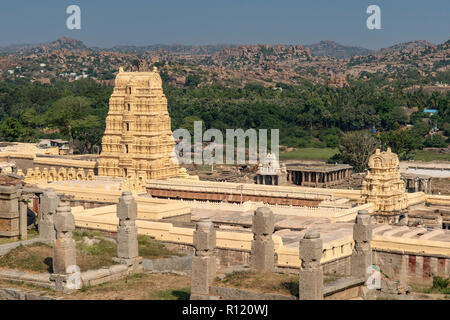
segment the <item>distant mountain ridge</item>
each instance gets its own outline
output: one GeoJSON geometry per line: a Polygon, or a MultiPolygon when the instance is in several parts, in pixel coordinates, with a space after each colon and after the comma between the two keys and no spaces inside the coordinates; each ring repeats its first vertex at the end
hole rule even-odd
{"type": "Polygon", "coordinates": [[[12,45],[0,47],[0,52],[7,53],[14,53],[25,52],[29,53],[32,52],[37,53],[50,52],[59,50],[80,51],[92,51],[92,48],[85,45],[82,41],[70,38],[64,37],[48,43],[29,44],[17,45],[12,45]]]}
{"type": "Polygon", "coordinates": [[[342,45],[334,41],[328,40],[324,40],[317,43],[310,45],[306,45],[303,47],[309,48],[312,55],[321,56],[326,56],[338,58],[350,58],[354,56],[363,56],[371,54],[375,51],[373,50],[354,46],[350,46],[342,45]]]}
{"type": "MultiPolygon", "coordinates": [[[[220,51],[226,48],[231,48],[236,45],[223,44],[211,45],[200,45],[202,46],[192,45],[175,44],[171,45],[159,44],[153,44],[155,45],[141,46],[121,45],[115,46],[106,50],[110,51],[125,53],[132,52],[137,52],[137,53],[149,51],[157,51],[161,50],[173,53],[186,54],[212,54],[216,52],[220,51]]],[[[105,50],[105,49],[96,48],[99,50],[105,50]]]]}
{"type": "Polygon", "coordinates": [[[436,46],[432,43],[428,41],[424,40],[416,40],[412,41],[406,42],[396,44],[387,48],[383,48],[375,52],[378,54],[383,54],[388,53],[397,52],[405,50],[410,51],[421,48],[434,47],[436,46]]]}
{"type": "MultiPolygon", "coordinates": [[[[32,52],[37,53],[50,52],[59,50],[80,51],[91,51],[98,52],[105,51],[125,53],[141,53],[151,51],[165,51],[170,53],[198,55],[199,54],[209,55],[216,54],[224,50],[228,50],[241,47],[248,47],[261,46],[278,49],[282,46],[288,48],[288,45],[250,45],[242,46],[234,44],[194,45],[172,44],[173,45],[161,44],[157,44],[140,46],[128,45],[118,45],[108,48],[93,47],[85,45],[82,41],[70,38],[64,37],[48,43],[26,44],[16,44],[0,47],[0,53],[28,53],[32,52]]],[[[400,43],[394,45],[387,48],[383,48],[379,50],[373,50],[362,47],[343,45],[331,40],[324,40],[317,43],[308,45],[297,45],[293,47],[299,47],[308,48],[312,56],[332,57],[343,59],[358,56],[365,56],[375,54],[383,54],[405,50],[413,50],[417,48],[435,47],[434,43],[424,40],[418,40],[400,43]]]]}

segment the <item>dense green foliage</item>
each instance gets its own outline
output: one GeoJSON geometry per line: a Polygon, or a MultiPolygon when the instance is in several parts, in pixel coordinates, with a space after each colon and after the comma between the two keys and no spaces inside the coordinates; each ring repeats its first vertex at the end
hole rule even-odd
{"type": "MultiPolygon", "coordinates": [[[[300,87],[278,84],[276,88],[266,88],[255,83],[242,88],[234,88],[214,86],[197,86],[199,80],[192,76],[185,88],[165,86],[164,90],[169,102],[169,110],[172,120],[172,129],[183,127],[192,130],[194,121],[202,119],[204,129],[215,128],[222,130],[233,128],[280,129],[280,144],[293,147],[338,147],[343,132],[372,130],[382,146],[389,146],[404,159],[411,157],[412,151],[427,146],[441,147],[448,144],[442,136],[429,135],[431,129],[438,127],[448,135],[450,128],[450,94],[417,92],[405,94],[399,89],[380,88],[371,82],[353,82],[350,87],[336,88],[304,82],[300,87]],[[429,116],[423,113],[424,108],[439,109],[438,115],[429,116]],[[406,124],[412,124],[411,128],[406,128],[406,124]],[[406,111],[413,112],[409,117],[406,111]]],[[[73,137],[76,152],[92,152],[94,146],[99,145],[104,130],[109,98],[112,92],[112,87],[102,86],[90,79],[71,82],[56,81],[52,85],[24,82],[0,82],[0,141],[35,141],[40,138],[48,137],[70,139],[69,126],[73,137]]]]}
{"type": "Polygon", "coordinates": [[[204,129],[215,128],[222,130],[226,128],[280,128],[280,144],[295,147],[338,147],[341,135],[346,131],[372,130],[382,146],[391,146],[394,152],[399,152],[401,159],[411,159],[414,150],[429,146],[441,147],[447,144],[441,136],[427,137],[433,127],[441,128],[447,133],[450,129],[450,94],[428,93],[421,91],[405,94],[400,90],[382,89],[373,84],[358,82],[349,87],[335,88],[318,85],[314,86],[309,83],[296,87],[278,84],[278,90],[257,85],[249,85],[244,88],[203,87],[197,88],[164,88],[169,100],[169,111],[171,115],[173,128],[192,128],[193,119],[204,121],[204,129]],[[439,110],[438,115],[428,116],[422,111],[426,108],[434,108],[439,110]],[[412,124],[412,129],[406,128],[406,124],[412,124]],[[408,118],[406,110],[413,113],[408,118]]]}
{"type": "Polygon", "coordinates": [[[105,120],[108,110],[108,101],[112,91],[111,87],[102,86],[91,80],[82,80],[73,82],[57,82],[51,85],[44,85],[36,83],[22,82],[0,82],[0,140],[7,141],[36,142],[40,138],[60,138],[69,139],[72,135],[77,152],[92,152],[95,145],[99,145],[105,128],[105,120]]]}

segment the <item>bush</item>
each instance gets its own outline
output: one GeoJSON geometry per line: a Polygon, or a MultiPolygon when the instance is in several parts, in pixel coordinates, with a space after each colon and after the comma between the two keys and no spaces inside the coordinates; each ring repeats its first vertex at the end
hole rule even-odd
{"type": "Polygon", "coordinates": [[[432,135],[427,137],[424,142],[424,146],[427,147],[444,148],[448,146],[448,145],[446,142],[444,137],[438,134],[434,134],[432,135]]]}
{"type": "Polygon", "coordinates": [[[432,288],[440,291],[447,288],[449,286],[450,280],[449,278],[444,278],[437,276],[435,277],[433,277],[433,283],[432,288]]]}
{"type": "Polygon", "coordinates": [[[437,276],[433,278],[433,284],[431,287],[424,289],[424,293],[429,293],[438,292],[444,294],[450,294],[450,289],[449,285],[450,283],[450,279],[448,278],[444,278],[437,276]]]}

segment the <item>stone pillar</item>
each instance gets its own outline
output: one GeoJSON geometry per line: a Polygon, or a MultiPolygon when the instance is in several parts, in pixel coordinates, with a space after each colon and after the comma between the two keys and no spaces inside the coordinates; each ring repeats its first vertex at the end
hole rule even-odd
{"type": "Polygon", "coordinates": [[[275,264],[274,255],[274,244],[272,237],[274,230],[274,217],[270,208],[266,207],[261,207],[255,210],[252,222],[252,228],[254,236],[252,241],[251,254],[251,268],[257,271],[261,271],[270,272],[274,271],[275,264]]]}
{"type": "Polygon", "coordinates": [[[23,192],[21,196],[19,199],[19,217],[20,235],[20,239],[22,240],[26,240],[27,238],[28,228],[28,215],[27,217],[28,206],[27,204],[30,199],[30,195],[24,195],[23,192]]]}
{"type": "Polygon", "coordinates": [[[372,265],[372,250],[370,244],[372,238],[372,234],[371,217],[367,210],[359,210],[353,227],[353,231],[354,247],[351,258],[351,275],[358,278],[364,278],[366,281],[368,277],[367,268],[372,265]]]}
{"type": "Polygon", "coordinates": [[[117,206],[117,214],[119,221],[117,236],[117,258],[114,258],[114,261],[130,266],[134,266],[135,271],[140,271],[142,264],[142,259],[139,255],[138,248],[138,241],[137,237],[138,233],[137,227],[135,223],[137,216],[137,204],[131,192],[129,191],[123,191],[117,206]]]}
{"type": "Polygon", "coordinates": [[[299,300],[323,300],[323,271],[320,263],[323,247],[322,240],[318,231],[311,230],[304,235],[303,239],[300,240],[299,247],[299,256],[301,260],[301,267],[299,273],[299,300]]]}
{"type": "Polygon", "coordinates": [[[40,195],[40,205],[39,209],[40,213],[39,226],[38,224],[39,232],[40,236],[43,240],[52,241],[56,239],[56,234],[54,224],[54,216],[56,213],[57,208],[60,201],[59,198],[54,189],[50,188],[45,190],[45,192],[40,195]]]}
{"type": "Polygon", "coordinates": [[[20,223],[19,202],[19,198],[21,194],[21,189],[16,186],[0,186],[0,236],[14,238],[18,238],[20,234],[20,223]]]}
{"type": "Polygon", "coordinates": [[[193,243],[195,250],[195,254],[192,260],[191,281],[191,293],[190,300],[207,300],[212,298],[209,295],[209,289],[216,276],[216,258],[214,252],[216,245],[216,232],[213,223],[208,219],[201,219],[196,225],[196,229],[193,236],[193,243]]]}
{"type": "Polygon", "coordinates": [[[79,271],[76,265],[76,246],[75,242],[72,238],[72,233],[75,228],[74,216],[71,212],[70,206],[60,202],[57,208],[56,213],[54,216],[54,224],[56,231],[56,240],[53,241],[53,273],[51,276],[51,280],[55,282],[55,290],[66,292],[75,289],[79,289],[79,287],[72,287],[68,286],[68,282],[71,275],[79,271]]]}

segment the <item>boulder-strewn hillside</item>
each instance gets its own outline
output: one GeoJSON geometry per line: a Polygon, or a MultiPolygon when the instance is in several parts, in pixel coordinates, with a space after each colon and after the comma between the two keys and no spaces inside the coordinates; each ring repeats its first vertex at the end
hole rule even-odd
{"type": "Polygon", "coordinates": [[[349,58],[355,56],[362,56],[370,54],[374,52],[374,50],[372,50],[360,47],[342,45],[334,41],[326,40],[310,45],[306,45],[305,47],[309,48],[312,54],[318,56],[326,56],[338,58],[349,58]]]}
{"type": "MultiPolygon", "coordinates": [[[[129,46],[125,45],[115,46],[110,49],[110,51],[126,53],[132,53],[134,52],[139,53],[143,53],[149,51],[164,51],[172,53],[187,54],[212,54],[219,51],[223,50],[225,48],[229,48],[234,47],[234,45],[222,44],[197,46],[193,45],[173,44],[175,45],[155,44],[156,45],[142,46],[129,46]]],[[[95,48],[98,50],[103,50],[105,49],[95,48]]]]}
{"type": "Polygon", "coordinates": [[[123,46],[106,49],[89,47],[79,40],[64,38],[46,44],[36,45],[12,46],[4,48],[0,60],[0,80],[22,78],[49,83],[53,79],[77,80],[81,78],[91,78],[99,81],[112,80],[120,67],[136,70],[147,70],[152,66],[158,66],[165,81],[176,86],[197,86],[215,84],[230,86],[244,86],[249,83],[259,83],[265,86],[276,87],[278,83],[291,84],[299,84],[307,80],[313,83],[325,83],[331,86],[341,87],[349,84],[351,80],[376,81],[380,84],[391,86],[398,85],[403,88],[426,85],[431,86],[444,86],[450,82],[450,56],[449,41],[435,45],[425,41],[414,41],[400,44],[374,52],[367,49],[342,45],[331,41],[322,41],[312,46],[290,45],[221,45],[201,46],[179,45],[156,45],[141,47],[123,46]]]}
{"type": "Polygon", "coordinates": [[[396,44],[390,47],[381,49],[376,52],[376,54],[384,54],[404,51],[405,52],[412,51],[420,49],[435,47],[436,46],[432,43],[428,41],[424,40],[415,40],[417,41],[413,41],[396,44]]]}

